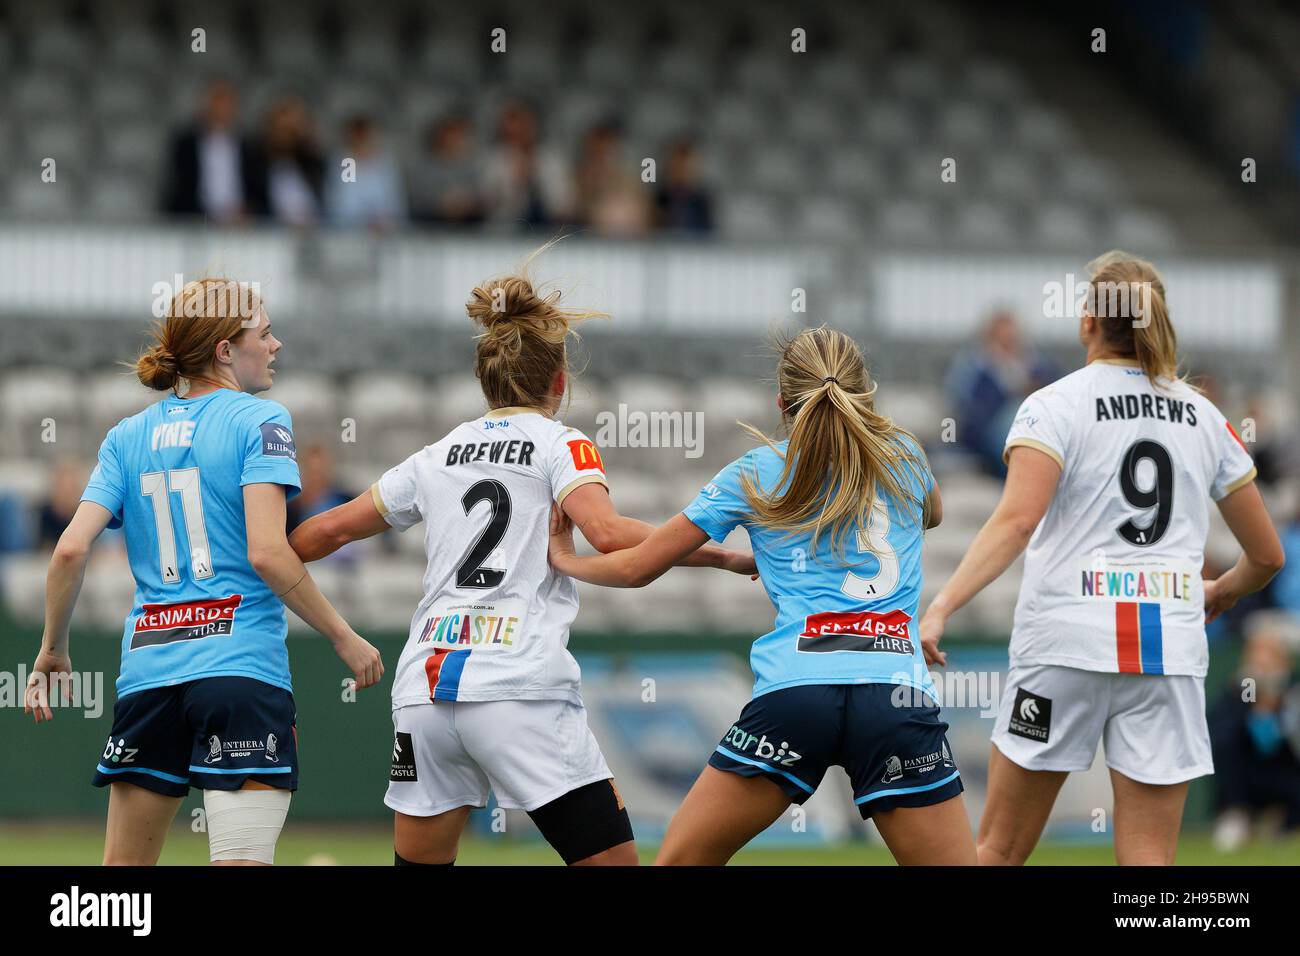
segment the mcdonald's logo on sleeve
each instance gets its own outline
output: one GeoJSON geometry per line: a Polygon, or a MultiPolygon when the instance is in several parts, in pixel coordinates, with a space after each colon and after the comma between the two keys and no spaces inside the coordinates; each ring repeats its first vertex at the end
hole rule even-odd
{"type": "Polygon", "coordinates": [[[598,450],[592,441],[585,439],[580,439],[567,442],[576,469],[597,469],[603,473],[605,472],[604,465],[598,450]]]}

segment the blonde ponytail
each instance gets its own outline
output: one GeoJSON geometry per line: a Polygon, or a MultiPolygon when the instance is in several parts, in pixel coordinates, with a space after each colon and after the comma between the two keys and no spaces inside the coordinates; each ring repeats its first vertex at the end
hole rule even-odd
{"type": "MultiPolygon", "coordinates": [[[[780,476],[772,490],[763,491],[749,473],[740,477],[750,511],[760,525],[792,534],[811,533],[813,554],[823,534],[829,531],[832,551],[842,561],[847,534],[866,529],[877,497],[891,499],[902,513],[912,512],[924,527],[930,520],[930,500],[904,484],[904,475],[915,479],[918,489],[928,468],[921,446],[912,435],[873,409],[876,384],[870,380],[858,346],[846,335],[823,325],[778,342],[781,356],[778,368],[778,383],[790,424],[790,436],[780,476]]],[[[753,426],[741,423],[747,431],[773,448],[772,440],[753,426]]]]}
{"type": "Polygon", "coordinates": [[[1100,322],[1106,346],[1116,354],[1136,359],[1154,386],[1162,379],[1180,380],[1177,338],[1168,310],[1163,280],[1151,262],[1114,249],[1089,263],[1088,311],[1100,322]]]}

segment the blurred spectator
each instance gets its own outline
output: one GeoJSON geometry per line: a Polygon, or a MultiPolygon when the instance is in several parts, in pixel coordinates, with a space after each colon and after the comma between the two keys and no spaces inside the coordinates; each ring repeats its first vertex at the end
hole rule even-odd
{"type": "Polygon", "coordinates": [[[646,234],[651,224],[651,212],[648,187],[628,167],[622,153],[620,131],[614,123],[606,122],[592,127],[582,139],[575,174],[578,219],[594,232],[601,235],[634,236],[646,234]]]}
{"type": "Polygon", "coordinates": [[[259,192],[265,196],[270,216],[278,222],[298,226],[312,225],[321,219],[325,161],[312,133],[310,115],[305,103],[297,96],[285,96],[278,100],[268,112],[258,157],[259,192]]]}
{"type": "MultiPolygon", "coordinates": [[[[352,500],[356,496],[337,485],[333,460],[325,446],[317,444],[306,448],[299,459],[301,486],[301,492],[287,503],[287,529],[290,533],[299,525],[311,517],[352,500]]],[[[355,549],[349,544],[334,553],[339,558],[350,559],[355,549]]]]}
{"type": "Polygon", "coordinates": [[[409,178],[413,219],[420,222],[448,224],[471,224],[481,222],[484,217],[482,175],[478,158],[474,155],[472,126],[464,114],[453,113],[432,124],[426,135],[425,151],[412,170],[409,178]]]}
{"type": "Polygon", "coordinates": [[[1295,511],[1288,523],[1279,529],[1280,538],[1284,549],[1286,564],[1270,584],[1266,593],[1273,604],[1289,613],[1300,620],[1300,504],[1295,511]]]}
{"type": "Polygon", "coordinates": [[[193,124],[175,135],[170,146],[162,203],[164,211],[176,215],[204,215],[220,223],[228,223],[266,213],[265,196],[256,187],[255,150],[238,130],[238,96],[232,84],[220,80],[207,87],[202,113],[193,124]]]}
{"type": "Polygon", "coordinates": [[[657,223],[660,228],[675,231],[702,233],[711,231],[713,227],[713,200],[699,180],[697,147],[691,139],[681,139],[670,145],[667,164],[656,200],[657,223]]]}
{"type": "Polygon", "coordinates": [[[1253,438],[1252,443],[1248,446],[1258,471],[1258,479],[1261,485],[1271,486],[1292,476],[1300,476],[1300,458],[1297,454],[1297,443],[1300,439],[1300,434],[1286,435],[1270,413],[1267,399],[1262,395],[1256,394],[1251,396],[1247,405],[1246,420],[1253,424],[1254,434],[1250,436],[1244,432],[1245,422],[1235,426],[1243,430],[1242,439],[1253,438]]]}
{"type": "Polygon", "coordinates": [[[503,109],[498,123],[497,144],[485,164],[484,187],[488,217],[495,222],[531,226],[565,222],[572,214],[572,184],[566,165],[558,156],[540,145],[538,119],[532,108],[520,101],[510,101],[503,109]]]}
{"type": "Polygon", "coordinates": [[[343,167],[339,161],[335,163],[329,174],[328,206],[331,218],[335,223],[346,226],[362,226],[377,230],[389,229],[403,222],[406,216],[405,192],[398,164],[382,145],[377,125],[373,118],[365,115],[357,115],[348,120],[345,126],[342,158],[355,160],[355,179],[343,180],[343,167]]]}
{"type": "Polygon", "coordinates": [[[1245,843],[1267,813],[1279,813],[1281,826],[1288,831],[1300,830],[1300,689],[1291,674],[1291,651],[1300,636],[1300,625],[1294,617],[1276,612],[1261,612],[1248,620],[1247,637],[1238,671],[1238,682],[1227,689],[1208,714],[1215,768],[1216,806],[1215,845],[1227,852],[1245,843]]]}
{"type": "Polygon", "coordinates": [[[1006,474],[1002,457],[1007,433],[1020,403],[1032,392],[1054,381],[1058,374],[1055,367],[1024,342],[1017,320],[1009,310],[999,308],[987,321],[978,346],[959,355],[950,370],[946,386],[956,411],[958,443],[976,457],[986,471],[995,477],[1006,474]]]}
{"type": "Polygon", "coordinates": [[[38,506],[36,544],[40,550],[52,550],[77,509],[88,478],[88,469],[79,461],[72,459],[61,459],[56,461],[51,470],[48,497],[38,506]]]}
{"type": "MultiPolygon", "coordinates": [[[[30,517],[26,503],[18,496],[0,487],[0,555],[28,551],[31,546],[30,517]]],[[[0,562],[0,571],[3,571],[3,562],[0,562]]]]}

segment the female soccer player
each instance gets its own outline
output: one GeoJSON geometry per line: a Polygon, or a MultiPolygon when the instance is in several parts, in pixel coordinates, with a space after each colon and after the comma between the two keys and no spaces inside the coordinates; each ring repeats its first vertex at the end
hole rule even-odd
{"type": "Polygon", "coordinates": [[[725,735],[668,828],[658,863],[720,865],[779,817],[791,803],[801,804],[813,793],[830,764],[847,769],[862,818],[872,817],[893,855],[902,864],[974,864],[974,841],[960,795],[963,789],[939,716],[933,685],[910,627],[921,589],[920,551],[923,529],[939,524],[942,504],[923,452],[914,437],[874,411],[874,386],[860,352],[848,335],[823,327],[802,332],[783,344],[778,370],[778,405],[789,428],[789,442],[774,443],[750,427],[765,443],[724,468],[688,507],[636,547],[598,556],[576,557],[567,529],[552,536],[551,561],[558,570],[584,581],[610,586],[644,586],[711,538],[721,541],[739,524],[747,528],[764,585],[777,608],[776,627],[753,644],[754,697],[725,735]]]}
{"type": "Polygon", "coordinates": [[[172,394],[114,427],[105,438],[82,501],[54,551],[48,571],[44,636],[25,697],[25,711],[49,721],[50,678],[70,673],[69,626],[92,543],[106,527],[124,527],[136,589],[135,606],[126,619],[112,730],[96,769],[94,785],[110,787],[104,863],[152,866],[158,859],[168,828],[190,785],[203,789],[212,863],[270,864],[297,780],[295,715],[286,648],[285,604],[329,639],[362,688],[377,682],[384,671],[377,651],[350,628],[323,597],[286,540],[285,499],[300,490],[290,415],[281,405],[252,397],[272,386],[274,360],[281,346],[259,301],[247,285],[207,278],[184,286],[135,369],[143,385],[172,394]]]}
{"type": "Polygon", "coordinates": [[[1086,351],[1085,367],[1030,396],[1021,406],[1005,444],[1009,469],[1001,502],[923,618],[920,630],[928,661],[944,664],[947,656],[937,649],[948,617],[1006,569],[1028,547],[1010,646],[1010,668],[992,740],[988,796],[977,836],[981,864],[1022,864],[1034,848],[1068,772],[1089,769],[1102,739],[1114,793],[1114,844],[1119,864],[1173,864],[1188,780],[1213,772],[1203,687],[1208,655],[1204,622],[1265,585],[1283,565],[1283,551],[1254,482],[1255,467],[1236,433],[1214,405],[1178,377],[1176,336],[1167,310],[1163,283],[1151,263],[1115,251],[1093,261],[1087,303],[1080,320],[1079,338],[1086,351]],[[1211,498],[1245,551],[1237,566],[1216,580],[1200,581],[1211,498]]]}
{"type": "MultiPolygon", "coordinates": [[[[492,789],[501,808],[524,809],[567,864],[634,865],[637,861],[629,817],[588,723],[579,692],[579,667],[565,647],[578,605],[575,584],[547,564],[547,544],[553,503],[578,525],[594,548],[608,550],[635,544],[651,532],[651,525],[619,515],[610,500],[602,458],[590,439],[555,419],[567,387],[566,341],[573,323],[592,314],[561,310],[557,295],[540,296],[525,276],[514,276],[475,288],[466,309],[479,326],[475,371],[490,409],[385,473],[370,491],[295,528],[289,540],[303,560],[316,560],[350,541],[423,522],[428,565],[425,597],[416,610],[393,684],[395,738],[386,804],[395,811],[395,863],[450,866],[471,808],[484,806],[492,789]]],[[[753,558],[711,546],[682,554],[681,563],[753,573],[753,558]]]]}

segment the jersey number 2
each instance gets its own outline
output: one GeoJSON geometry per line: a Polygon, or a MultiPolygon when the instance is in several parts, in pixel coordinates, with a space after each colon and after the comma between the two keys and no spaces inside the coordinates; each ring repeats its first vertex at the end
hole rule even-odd
{"type": "Polygon", "coordinates": [[[180,492],[186,532],[190,547],[190,577],[195,581],[212,577],[214,573],[202,505],[199,468],[187,468],[161,472],[145,473],[140,476],[141,494],[151,499],[156,525],[161,576],[164,584],[174,584],[180,580],[178,557],[169,496],[169,492],[180,492]]]}
{"type": "Polygon", "coordinates": [[[490,505],[491,511],[488,523],[471,546],[456,572],[456,583],[459,588],[490,589],[500,584],[506,573],[505,569],[485,568],[483,564],[497,547],[508,527],[511,515],[511,500],[505,485],[494,479],[484,479],[471,486],[460,500],[465,512],[468,516],[479,502],[486,501],[490,505]]]}

